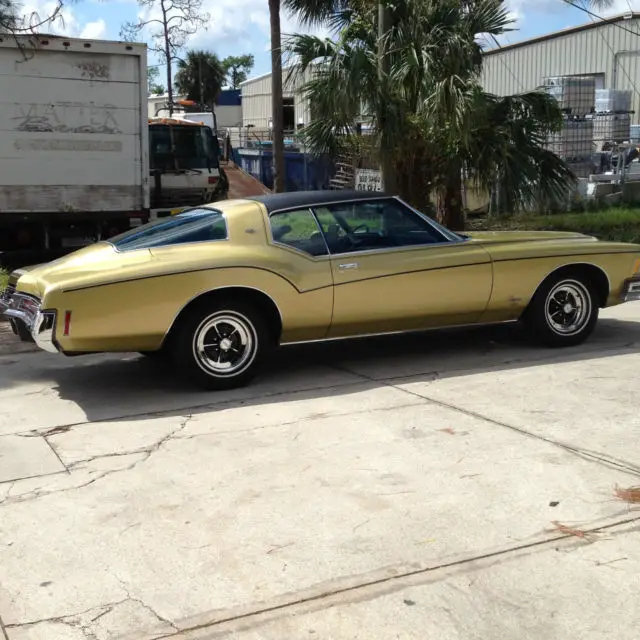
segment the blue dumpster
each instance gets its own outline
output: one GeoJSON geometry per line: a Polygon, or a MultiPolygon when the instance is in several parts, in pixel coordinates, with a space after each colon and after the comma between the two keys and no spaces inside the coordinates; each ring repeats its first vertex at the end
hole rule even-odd
{"type": "MultiPolygon", "coordinates": [[[[285,151],[286,191],[319,190],[328,188],[329,180],[334,172],[333,161],[327,156],[315,156],[296,151],[285,151]]],[[[238,158],[238,163],[245,171],[253,176],[269,188],[273,188],[273,176],[272,151],[268,148],[251,149],[240,148],[234,156],[238,158]]]]}

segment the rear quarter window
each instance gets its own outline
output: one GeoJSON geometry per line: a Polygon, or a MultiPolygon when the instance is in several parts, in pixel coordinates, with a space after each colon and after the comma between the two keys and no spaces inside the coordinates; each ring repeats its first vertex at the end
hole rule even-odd
{"type": "Polygon", "coordinates": [[[130,230],[112,238],[108,241],[119,251],[127,251],[200,242],[210,242],[222,240],[226,240],[228,236],[226,221],[221,211],[209,208],[202,208],[193,210],[168,218],[164,218],[130,230]]]}

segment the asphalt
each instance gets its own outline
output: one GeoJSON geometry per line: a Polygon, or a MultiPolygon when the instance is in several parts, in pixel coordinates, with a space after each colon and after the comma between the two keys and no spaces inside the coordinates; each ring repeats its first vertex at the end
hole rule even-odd
{"type": "Polygon", "coordinates": [[[579,347],[558,351],[529,346],[515,329],[504,327],[291,347],[280,350],[269,371],[249,387],[219,394],[192,390],[171,371],[136,355],[65,358],[34,352],[8,353],[7,336],[0,364],[0,632],[8,640],[91,640],[178,638],[183,640],[382,639],[495,640],[636,639],[640,613],[637,607],[640,508],[616,496],[616,491],[640,485],[640,418],[637,407],[637,373],[640,363],[640,302],[605,311],[593,339],[579,347]]]}

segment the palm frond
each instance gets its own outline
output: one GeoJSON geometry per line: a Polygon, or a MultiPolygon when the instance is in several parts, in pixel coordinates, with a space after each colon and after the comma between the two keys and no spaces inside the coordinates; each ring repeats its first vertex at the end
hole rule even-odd
{"type": "Polygon", "coordinates": [[[326,40],[301,34],[287,40],[286,47],[298,72],[311,72],[302,83],[302,91],[312,107],[312,122],[304,131],[305,140],[314,152],[337,153],[346,147],[357,149],[364,139],[356,134],[358,122],[366,121],[373,127],[365,142],[396,161],[399,168],[398,186],[409,201],[427,200],[429,191],[436,190],[445,209],[460,198],[461,172],[468,172],[478,184],[493,190],[499,185],[503,203],[515,211],[545,199],[558,198],[576,179],[563,162],[544,147],[549,135],[561,126],[562,116],[555,101],[543,92],[531,92],[502,98],[483,92],[479,81],[482,68],[482,50],[477,38],[481,34],[498,35],[508,30],[511,21],[503,0],[396,0],[387,6],[391,27],[378,39],[377,4],[368,0],[310,3],[303,0],[293,0],[288,4],[307,20],[321,20],[336,27],[335,37],[326,40]],[[378,51],[385,51],[389,64],[378,68],[378,51]]]}

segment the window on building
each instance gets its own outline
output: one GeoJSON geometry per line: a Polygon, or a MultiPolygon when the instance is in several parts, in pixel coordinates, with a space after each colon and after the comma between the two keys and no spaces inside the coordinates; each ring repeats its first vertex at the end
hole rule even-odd
{"type": "Polygon", "coordinates": [[[283,98],[283,129],[286,131],[293,131],[295,128],[295,111],[294,98],[283,98]]]}

